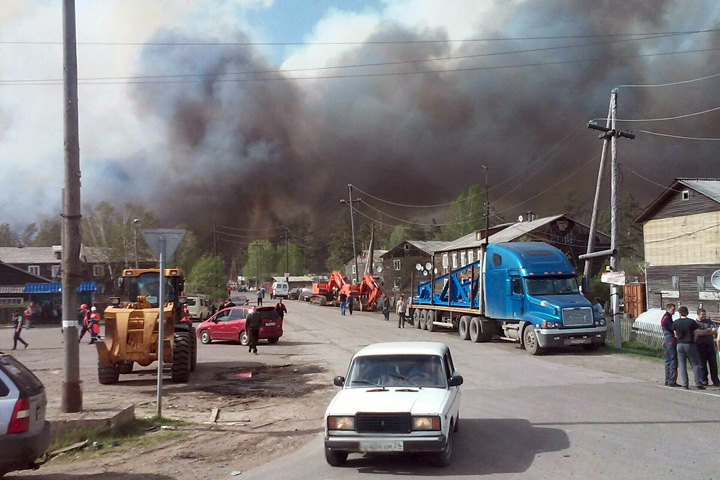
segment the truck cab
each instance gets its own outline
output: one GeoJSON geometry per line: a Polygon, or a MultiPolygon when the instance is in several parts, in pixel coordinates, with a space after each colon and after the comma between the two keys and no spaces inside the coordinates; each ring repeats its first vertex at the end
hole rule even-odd
{"type": "Polygon", "coordinates": [[[569,345],[582,345],[589,349],[596,348],[604,343],[606,334],[605,318],[595,317],[589,301],[580,293],[575,269],[561,251],[542,242],[512,242],[489,244],[486,251],[486,261],[484,278],[485,288],[485,316],[500,321],[504,336],[519,339],[530,353],[549,347],[569,345]]]}

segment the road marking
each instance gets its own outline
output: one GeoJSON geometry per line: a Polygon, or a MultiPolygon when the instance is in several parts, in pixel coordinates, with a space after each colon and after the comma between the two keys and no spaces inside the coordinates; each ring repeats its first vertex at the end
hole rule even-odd
{"type": "MultiPolygon", "coordinates": [[[[671,387],[672,390],[685,391],[683,392],[698,394],[711,396],[716,397],[720,397],[720,394],[716,394],[708,392],[709,391],[693,390],[687,390],[682,387],[671,387]]],[[[655,386],[660,388],[667,389],[668,387],[664,385],[659,385],[657,384],[653,386],[655,386]]]]}

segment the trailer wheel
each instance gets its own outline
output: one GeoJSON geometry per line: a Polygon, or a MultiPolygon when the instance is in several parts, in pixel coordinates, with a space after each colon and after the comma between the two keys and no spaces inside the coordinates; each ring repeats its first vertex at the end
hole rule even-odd
{"type": "Polygon", "coordinates": [[[467,340],[470,338],[469,334],[469,330],[470,316],[462,316],[459,321],[458,329],[459,335],[462,340],[467,340]]]}
{"type": "Polygon", "coordinates": [[[532,325],[528,325],[523,332],[523,343],[526,351],[532,355],[539,355],[543,353],[543,348],[539,346],[539,344],[536,333],[535,329],[532,325]]]}
{"type": "Polygon", "coordinates": [[[434,323],[436,316],[436,312],[433,310],[429,310],[427,311],[426,320],[426,327],[429,332],[432,332],[436,330],[436,325],[435,327],[434,323]]]}
{"type": "Polygon", "coordinates": [[[472,317],[470,321],[469,328],[469,336],[471,341],[476,343],[481,341],[481,329],[480,322],[478,317],[472,317]]]}
{"type": "Polygon", "coordinates": [[[425,310],[421,310],[419,315],[420,329],[426,329],[426,312],[425,310]]]}
{"type": "Polygon", "coordinates": [[[416,309],[415,309],[413,313],[413,319],[414,325],[416,329],[420,329],[421,328],[420,319],[420,310],[416,309]]]}

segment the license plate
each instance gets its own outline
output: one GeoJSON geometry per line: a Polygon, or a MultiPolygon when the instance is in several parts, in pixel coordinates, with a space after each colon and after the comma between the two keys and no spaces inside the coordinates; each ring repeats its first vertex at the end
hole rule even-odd
{"type": "Polygon", "coordinates": [[[366,442],[360,442],[359,447],[360,451],[369,452],[403,452],[403,441],[368,441],[366,442]]]}
{"type": "Polygon", "coordinates": [[[588,338],[582,338],[578,339],[570,339],[569,343],[572,344],[585,344],[590,343],[591,340],[588,338]]]}
{"type": "Polygon", "coordinates": [[[265,323],[265,326],[274,326],[276,325],[275,322],[269,322],[265,323]]]}

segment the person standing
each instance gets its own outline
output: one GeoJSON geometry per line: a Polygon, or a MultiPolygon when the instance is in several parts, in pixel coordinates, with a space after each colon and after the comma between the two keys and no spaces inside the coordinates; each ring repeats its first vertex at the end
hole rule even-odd
{"type": "Polygon", "coordinates": [[[93,306],[92,305],[89,317],[89,326],[91,337],[89,344],[94,344],[98,339],[100,332],[100,315],[97,310],[97,307],[93,306]]]}
{"type": "Polygon", "coordinates": [[[665,352],[665,386],[676,387],[680,385],[677,382],[678,357],[677,346],[677,340],[673,328],[673,317],[676,306],[673,302],[666,305],[666,310],[661,320],[661,326],[663,334],[663,345],[665,352]]]}
{"type": "Polygon", "coordinates": [[[351,314],[352,316],[354,303],[354,298],[352,294],[348,294],[350,295],[347,295],[347,305],[350,316],[351,314]]]}
{"type": "Polygon", "coordinates": [[[15,310],[13,317],[13,323],[14,331],[13,340],[14,344],[12,350],[16,350],[18,342],[24,344],[24,348],[28,348],[28,343],[21,338],[21,333],[23,328],[23,324],[24,320],[20,310],[15,310]]]}
{"type": "Polygon", "coordinates": [[[698,353],[700,364],[700,372],[702,384],[708,386],[708,372],[713,386],[720,386],[720,380],[718,377],[717,360],[713,336],[706,334],[702,335],[699,333],[709,329],[712,331],[713,325],[704,308],[698,308],[697,313],[698,335],[696,341],[696,346],[698,353]]]}
{"type": "Polygon", "coordinates": [[[396,305],[396,311],[398,315],[398,328],[404,328],[405,319],[406,305],[403,295],[400,295],[396,305]]]}
{"type": "Polygon", "coordinates": [[[80,343],[83,337],[89,329],[89,310],[86,304],[81,304],[78,314],[78,322],[82,327],[80,335],[78,340],[80,343]]]}
{"type": "Polygon", "coordinates": [[[212,317],[216,312],[217,311],[214,303],[211,303],[210,306],[210,312],[209,316],[212,317]]]}
{"type": "Polygon", "coordinates": [[[23,314],[25,322],[25,327],[29,329],[29,327],[30,329],[32,324],[33,316],[35,313],[35,306],[34,302],[31,301],[26,308],[23,314]]]}
{"type": "Polygon", "coordinates": [[[697,389],[702,390],[706,389],[701,382],[699,359],[694,339],[698,326],[694,320],[687,318],[688,310],[686,306],[682,306],[677,309],[681,317],[673,323],[673,328],[677,341],[678,362],[680,377],[684,389],[689,389],[689,381],[686,362],[689,360],[691,365],[697,389]]]}
{"type": "Polygon", "coordinates": [[[280,297],[278,303],[276,304],[275,309],[281,321],[282,320],[284,319],[284,315],[287,313],[287,309],[285,305],[284,306],[282,297],[280,297]]]}
{"type": "Polygon", "coordinates": [[[257,306],[262,306],[263,296],[264,296],[263,294],[264,288],[263,290],[262,288],[257,291],[257,306]]]}
{"type": "Polygon", "coordinates": [[[341,315],[345,315],[346,307],[347,295],[343,292],[342,291],[339,295],[339,303],[341,314],[341,315]]]}
{"type": "Polygon", "coordinates": [[[385,321],[389,321],[390,303],[389,299],[387,295],[388,294],[383,293],[382,300],[382,306],[381,304],[383,314],[385,319],[385,321]]]}
{"type": "Polygon", "coordinates": [[[254,311],[250,313],[246,319],[245,325],[248,335],[249,342],[248,345],[249,349],[249,353],[253,353],[257,356],[257,345],[261,320],[259,314],[254,311]]]}

